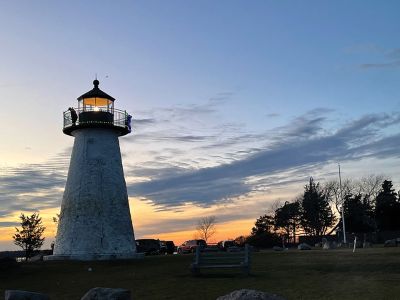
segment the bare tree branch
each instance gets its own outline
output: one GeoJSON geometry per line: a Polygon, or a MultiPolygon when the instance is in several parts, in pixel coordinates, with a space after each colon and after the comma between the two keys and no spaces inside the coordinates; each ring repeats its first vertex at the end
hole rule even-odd
{"type": "Polygon", "coordinates": [[[202,218],[198,221],[196,229],[200,238],[205,240],[207,242],[209,238],[213,236],[216,232],[216,217],[214,216],[207,216],[209,217],[204,217],[202,218]]]}

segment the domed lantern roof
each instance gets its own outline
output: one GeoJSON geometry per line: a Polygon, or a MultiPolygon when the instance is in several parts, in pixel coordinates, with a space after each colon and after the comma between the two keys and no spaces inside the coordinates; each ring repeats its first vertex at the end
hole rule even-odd
{"type": "Polygon", "coordinates": [[[103,107],[107,107],[108,111],[113,108],[113,103],[116,99],[99,89],[99,82],[97,79],[93,81],[94,87],[93,89],[84,94],[77,98],[79,105],[79,107],[83,109],[84,110],[92,110],[94,106],[94,108],[103,107]]]}

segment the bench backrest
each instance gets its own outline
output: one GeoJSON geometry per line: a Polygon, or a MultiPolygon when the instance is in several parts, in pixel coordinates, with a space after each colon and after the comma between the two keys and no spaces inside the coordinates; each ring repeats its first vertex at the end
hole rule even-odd
{"type": "Polygon", "coordinates": [[[236,252],[211,252],[201,251],[200,247],[196,248],[195,260],[195,264],[204,265],[240,265],[238,264],[248,265],[250,258],[249,252],[250,253],[249,245],[246,244],[244,249],[236,252]]]}

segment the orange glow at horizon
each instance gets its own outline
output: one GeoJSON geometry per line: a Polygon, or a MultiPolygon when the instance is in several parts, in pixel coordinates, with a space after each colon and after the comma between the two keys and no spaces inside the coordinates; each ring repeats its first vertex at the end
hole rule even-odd
{"type": "Polygon", "coordinates": [[[218,222],[218,217],[223,214],[240,209],[235,205],[222,208],[217,206],[212,206],[208,208],[203,208],[189,204],[183,207],[181,211],[177,212],[172,211],[157,211],[155,207],[148,203],[132,197],[130,199],[131,215],[132,215],[136,239],[145,238],[150,238],[164,240],[172,240],[177,246],[187,240],[194,239],[197,237],[196,226],[198,219],[204,216],[216,215],[216,233],[212,236],[208,242],[215,243],[222,240],[233,239],[242,235],[246,236],[250,234],[252,226],[254,226],[255,218],[245,218],[232,221],[222,222],[218,222]],[[186,226],[182,226],[182,230],[173,230],[164,231],[162,225],[163,221],[167,222],[171,220],[178,224],[180,219],[186,226]],[[140,233],[147,227],[151,228],[151,233],[140,233]],[[159,223],[160,227],[156,230],[153,223],[159,223]],[[187,224],[187,219],[192,220],[191,224],[187,224]]]}
{"type": "MultiPolygon", "coordinates": [[[[233,239],[241,235],[245,236],[250,234],[251,229],[254,224],[253,218],[248,220],[241,220],[216,224],[216,233],[210,238],[209,243],[216,243],[222,240],[233,239]]],[[[143,235],[139,237],[137,235],[135,239],[142,238],[150,238],[164,240],[170,240],[174,241],[175,245],[181,245],[185,240],[195,239],[197,234],[195,228],[192,229],[179,231],[165,232],[143,235]]],[[[46,239],[45,245],[49,245],[55,238],[56,228],[56,224],[51,220],[59,211],[54,209],[40,212],[43,222],[43,224],[46,228],[44,236],[46,239]]],[[[12,237],[15,233],[15,227],[4,227],[0,229],[0,241],[4,242],[9,241],[12,245],[12,237]]],[[[19,216],[14,216],[8,220],[14,222],[19,222],[19,216]]]]}
{"type": "MultiPolygon", "coordinates": [[[[248,236],[254,224],[255,220],[241,220],[223,223],[216,223],[216,232],[208,241],[208,243],[216,243],[223,240],[232,240],[240,236],[248,236]]],[[[172,232],[162,233],[155,235],[146,235],[142,238],[154,238],[162,240],[170,240],[174,241],[175,245],[181,245],[184,241],[198,238],[197,233],[195,229],[191,230],[172,232]]]]}
{"type": "MultiPolygon", "coordinates": [[[[39,215],[42,219],[42,224],[46,228],[44,232],[45,242],[45,246],[55,239],[56,229],[57,225],[53,222],[53,218],[59,213],[59,208],[52,208],[50,209],[46,209],[39,211],[39,215]]],[[[20,217],[21,213],[27,215],[31,215],[33,211],[20,211],[22,212],[15,213],[7,217],[1,218],[0,221],[5,222],[14,222],[19,224],[14,226],[9,226],[0,228],[0,241],[4,242],[9,241],[12,245],[12,237],[16,232],[15,227],[20,228],[20,217]]]]}
{"type": "MultiPolygon", "coordinates": [[[[215,243],[222,240],[233,239],[241,235],[245,236],[249,235],[256,218],[239,218],[235,220],[222,222],[218,219],[235,211],[244,210],[243,206],[235,204],[227,205],[223,207],[219,206],[212,206],[207,208],[203,208],[189,204],[183,206],[182,210],[178,211],[172,211],[166,210],[160,211],[153,205],[149,202],[144,201],[131,197],[129,199],[134,230],[136,239],[145,238],[150,238],[164,240],[172,240],[177,246],[187,240],[195,239],[197,235],[196,228],[197,220],[203,216],[215,215],[217,217],[216,228],[216,233],[210,238],[209,243],[215,243]]],[[[59,213],[60,208],[52,208],[39,211],[39,214],[46,229],[44,233],[46,240],[43,249],[49,248],[50,243],[55,240],[57,225],[53,222],[53,218],[59,213]]],[[[15,227],[19,227],[19,225],[0,228],[0,241],[5,242],[11,246],[13,245],[12,237],[15,232],[15,227]]],[[[31,211],[22,211],[0,219],[1,222],[11,222],[20,223],[19,217],[21,213],[27,214],[31,214],[31,211]]],[[[248,199],[245,205],[247,209],[251,209],[258,202],[248,199]]]]}

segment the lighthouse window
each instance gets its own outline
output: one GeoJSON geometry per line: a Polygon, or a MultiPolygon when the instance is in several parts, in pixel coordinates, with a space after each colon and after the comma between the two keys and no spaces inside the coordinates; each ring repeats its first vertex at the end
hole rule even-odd
{"type": "Polygon", "coordinates": [[[83,110],[86,111],[107,111],[112,113],[113,111],[113,101],[109,100],[110,99],[95,97],[91,97],[93,98],[87,98],[83,99],[83,110]]]}

